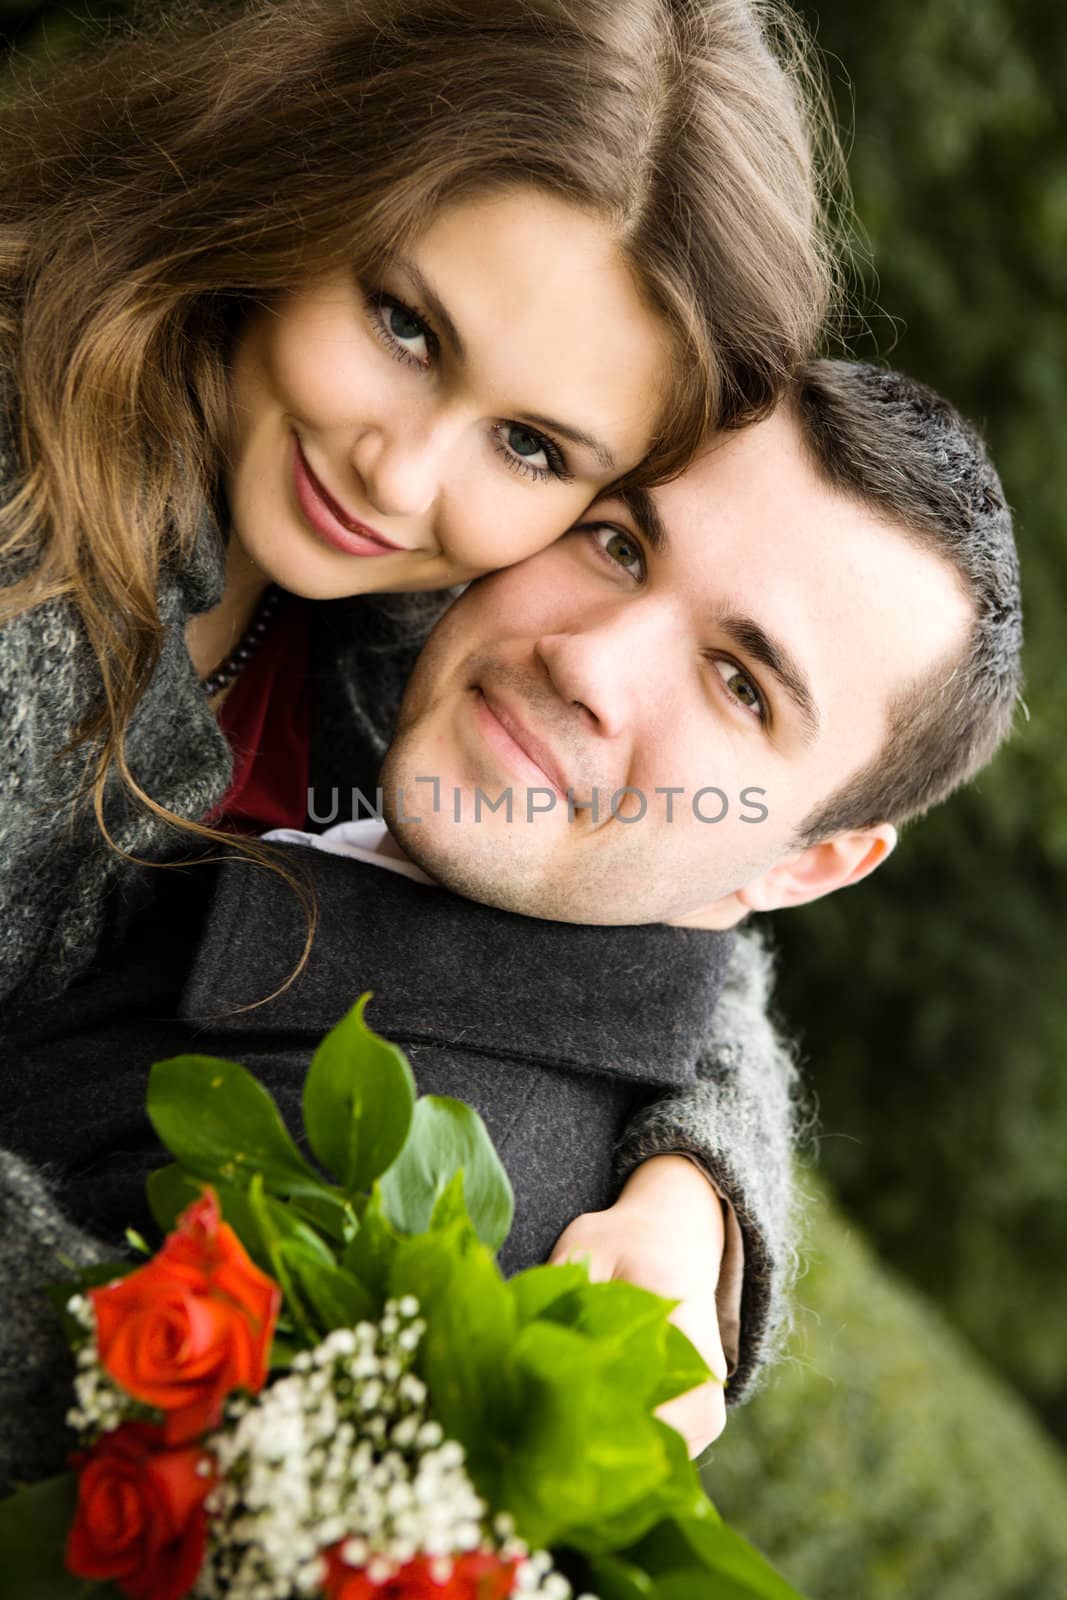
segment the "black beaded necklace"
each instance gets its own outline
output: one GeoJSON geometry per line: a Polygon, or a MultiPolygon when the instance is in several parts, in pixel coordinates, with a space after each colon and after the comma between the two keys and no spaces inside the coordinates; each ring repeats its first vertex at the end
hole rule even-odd
{"type": "Polygon", "coordinates": [[[266,589],[244,633],[233,651],[206,677],[201,680],[201,686],[207,698],[212,698],[234,682],[251,659],[262,640],[277,609],[281,593],[276,585],[270,584],[266,589]]]}

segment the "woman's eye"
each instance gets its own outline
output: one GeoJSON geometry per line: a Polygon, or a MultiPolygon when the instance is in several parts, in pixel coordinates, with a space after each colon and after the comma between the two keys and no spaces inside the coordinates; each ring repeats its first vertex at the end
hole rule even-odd
{"type": "Polygon", "coordinates": [[[761,721],[765,720],[765,709],[762,696],[750,677],[733,662],[725,659],[717,659],[712,663],[718,671],[732,696],[746,709],[757,715],[761,721]]]}
{"type": "Polygon", "coordinates": [[[609,526],[602,526],[592,529],[594,538],[599,546],[613,563],[634,577],[641,578],[645,575],[644,551],[637,538],[623,530],[609,526]]]}
{"type": "Polygon", "coordinates": [[[573,476],[559,447],[551,439],[522,424],[500,423],[493,426],[492,433],[495,447],[514,472],[535,481],[544,481],[553,478],[569,483],[573,476]]]}
{"type": "Polygon", "coordinates": [[[529,465],[547,470],[550,465],[545,441],[540,435],[520,425],[511,424],[503,426],[502,435],[509,449],[517,456],[529,465]]]}
{"type": "Polygon", "coordinates": [[[371,311],[386,345],[401,359],[422,369],[430,366],[437,351],[437,339],[424,319],[402,302],[379,292],[368,297],[371,311]]]}

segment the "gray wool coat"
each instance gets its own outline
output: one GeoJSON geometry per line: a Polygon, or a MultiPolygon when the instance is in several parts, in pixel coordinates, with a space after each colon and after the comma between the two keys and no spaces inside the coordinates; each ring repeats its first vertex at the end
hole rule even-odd
{"type": "MultiPolygon", "coordinates": [[[[100,838],[90,805],[74,803],[82,771],[77,756],[59,756],[94,692],[91,654],[69,606],[57,600],[0,627],[0,1072],[6,1018],[63,992],[125,928],[131,892],[129,868],[100,838]]],[[[787,1284],[794,1259],[794,1193],[790,1174],[798,1091],[793,1059],[767,1016],[771,964],[758,938],[748,933],[735,941],[726,981],[693,1083],[666,1092],[636,1115],[620,1134],[616,1155],[617,1181],[656,1153],[692,1154],[732,1200],[744,1233],[746,1287],[765,1307],[757,1348],[747,1354],[750,1375],[770,1356],[785,1322],[787,1284]]],[[[0,1151],[0,1470],[30,1477],[51,1466],[51,1454],[35,1459],[35,1442],[49,1436],[43,1420],[66,1406],[67,1378],[50,1308],[38,1291],[57,1276],[58,1257],[82,1261],[111,1254],[56,1209],[46,1174],[0,1151]]],[[[194,557],[182,571],[168,574],[160,593],[160,613],[168,631],[158,667],[129,730],[127,753],[131,771],[148,793],[178,815],[199,819],[221,800],[231,780],[232,756],[198,682],[183,641],[186,620],[218,603],[223,581],[223,544],[207,519],[194,557]]],[[[356,744],[376,758],[385,753],[400,693],[418,645],[425,605],[407,597],[321,603],[313,626],[313,783],[323,790],[337,782],[338,752],[356,744]]],[[[105,803],[109,829],[119,848],[143,859],[163,860],[183,854],[186,838],[128,799],[116,783],[105,803]]],[[[0,499],[11,489],[15,458],[0,432],[0,499]]],[[[365,765],[352,771],[352,784],[372,790],[376,773],[365,765]]]]}

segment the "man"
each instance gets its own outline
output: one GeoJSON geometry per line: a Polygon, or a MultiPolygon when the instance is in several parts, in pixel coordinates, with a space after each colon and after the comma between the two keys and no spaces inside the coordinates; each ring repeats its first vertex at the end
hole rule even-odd
{"type": "MultiPolygon", "coordinates": [[[[219,1049],[278,1081],[283,1106],[315,1039],[380,966],[381,1030],[410,1048],[420,1089],[464,1093],[486,1114],[517,1186],[521,1247],[535,1260],[573,1211],[553,1254],[588,1253],[595,1272],[664,1287],[658,1264],[680,1248],[689,1209],[703,1209],[702,1238],[715,1238],[715,1262],[737,1221],[748,1293],[719,1295],[742,1370],[769,1323],[749,1287],[766,1273],[767,1232],[729,1149],[709,1158],[702,1092],[728,1117],[729,1092],[695,1073],[693,1039],[710,1023],[728,954],[722,936],[749,913],[803,903],[862,879],[889,855],[899,825],[949,793],[987,760],[1009,729],[1019,683],[1020,612],[1010,515],[980,443],[947,406],[907,379],[862,367],[816,362],[774,417],[716,441],[682,478],[650,493],[608,498],[552,549],[472,586],[439,623],[413,674],[381,779],[394,871],[366,873],[317,850],[303,852],[319,900],[320,922],[307,971],[253,1012],[232,1009],[275,992],[291,966],[285,944],[299,926],[268,876],[227,865],[179,997],[179,1025],[150,1034],[160,1054],[193,1026],[197,1050],[219,1049]],[[644,1101],[636,1127],[673,1127],[674,1228],[641,1200],[648,1169],[638,1167],[610,1206],[606,1140],[644,1101]],[[693,1154],[730,1204],[725,1215],[686,1153],[693,1154]],[[424,875],[463,899],[409,882],[424,875]]],[[[69,1097],[98,1074],[61,1075],[53,1034],[4,1141],[31,1127],[43,1069],[69,1097]]],[[[722,1418],[687,1423],[674,1411],[695,1447],[717,1432],[722,1418]]],[[[730,1125],[736,1139],[763,1133],[749,1106],[730,1125]]],[[[149,1059],[143,1034],[130,1058],[133,1085],[149,1059]]],[[[106,1029],[105,1063],[122,1041],[106,1029]]]]}

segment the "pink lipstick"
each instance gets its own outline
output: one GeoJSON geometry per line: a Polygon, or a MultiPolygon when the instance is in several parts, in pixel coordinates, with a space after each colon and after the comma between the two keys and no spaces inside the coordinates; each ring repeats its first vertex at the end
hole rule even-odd
{"type": "Polygon", "coordinates": [[[379,556],[397,552],[405,553],[404,548],[389,541],[375,529],[353,517],[330,495],[309,466],[298,438],[294,435],[292,475],[296,499],[304,518],[314,532],[327,543],[346,554],[357,556],[379,556]]]}

